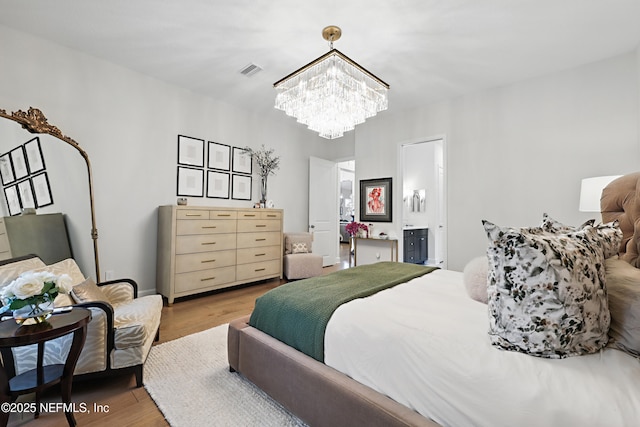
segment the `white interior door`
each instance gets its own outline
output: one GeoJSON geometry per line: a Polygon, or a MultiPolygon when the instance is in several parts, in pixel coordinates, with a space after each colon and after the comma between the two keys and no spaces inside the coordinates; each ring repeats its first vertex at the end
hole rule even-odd
{"type": "Polygon", "coordinates": [[[323,266],[328,266],[339,262],[339,205],[337,175],[338,177],[337,163],[319,158],[310,157],[309,172],[309,231],[314,234],[313,247],[313,252],[323,256],[323,266]]]}

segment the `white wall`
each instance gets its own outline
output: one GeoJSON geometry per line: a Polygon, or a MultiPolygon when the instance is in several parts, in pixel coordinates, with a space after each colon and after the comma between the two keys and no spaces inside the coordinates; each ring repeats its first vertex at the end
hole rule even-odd
{"type": "MultiPolygon", "coordinates": [[[[412,141],[445,135],[447,139],[448,267],[460,271],[471,258],[485,253],[486,239],[481,223],[483,218],[504,226],[521,226],[539,224],[543,211],[566,223],[580,223],[589,216],[578,211],[580,179],[591,176],[622,174],[638,170],[639,150],[639,63],[637,51],[577,68],[450,100],[416,110],[389,115],[381,115],[356,128],[356,180],[390,176],[397,178],[397,146],[405,141],[412,141]]],[[[389,226],[400,231],[400,217],[394,214],[394,224],[389,226]]],[[[394,212],[401,201],[401,197],[395,197],[394,212]]],[[[402,189],[395,187],[394,194],[401,194],[402,189]]]]}
{"type": "MultiPolygon", "coordinates": [[[[0,63],[3,69],[0,84],[0,108],[10,111],[25,110],[30,106],[40,108],[52,123],[78,142],[88,153],[93,164],[101,267],[102,273],[110,269],[118,277],[130,277],[138,281],[143,293],[155,293],[156,222],[157,206],[176,203],[176,175],[177,135],[182,134],[239,147],[266,145],[273,148],[281,158],[281,167],[275,176],[270,176],[268,198],[275,201],[276,207],[285,209],[284,231],[307,230],[308,190],[308,156],[328,157],[334,154],[325,141],[277,110],[265,115],[249,114],[230,106],[46,41],[0,26],[0,63]]],[[[251,202],[200,198],[190,198],[189,203],[194,205],[231,206],[253,206],[251,202]]],[[[254,201],[259,199],[259,177],[254,174],[254,201]]],[[[341,151],[353,152],[353,135],[350,148],[348,138],[341,151]]],[[[81,265],[85,274],[92,275],[91,269],[81,265]]],[[[53,187],[54,194],[62,189],[53,187]]],[[[88,228],[85,238],[90,241],[88,228]]]]}

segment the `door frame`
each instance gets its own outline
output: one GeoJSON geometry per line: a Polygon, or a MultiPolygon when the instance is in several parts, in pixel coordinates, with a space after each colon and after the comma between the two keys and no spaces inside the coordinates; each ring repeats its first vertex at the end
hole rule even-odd
{"type": "Polygon", "coordinates": [[[442,141],[442,161],[443,173],[441,187],[441,191],[439,191],[438,198],[441,204],[440,217],[440,223],[430,222],[428,226],[433,233],[429,233],[430,236],[435,236],[435,245],[440,245],[440,250],[443,256],[443,260],[436,260],[440,268],[447,268],[448,260],[448,199],[447,195],[448,181],[448,166],[447,157],[448,147],[446,135],[436,135],[431,137],[419,138],[402,142],[398,144],[398,170],[397,168],[398,183],[394,189],[397,195],[395,199],[401,208],[399,219],[396,223],[396,230],[399,242],[399,253],[404,254],[403,236],[405,208],[403,201],[404,175],[404,147],[412,145],[442,141]]]}

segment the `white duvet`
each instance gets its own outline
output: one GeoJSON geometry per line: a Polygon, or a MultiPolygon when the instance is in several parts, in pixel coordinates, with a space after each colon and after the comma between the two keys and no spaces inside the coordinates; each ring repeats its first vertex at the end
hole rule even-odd
{"type": "Polygon", "coordinates": [[[606,349],[597,354],[559,359],[543,359],[519,353],[501,350],[489,344],[487,306],[468,298],[462,282],[462,273],[438,270],[424,276],[366,298],[352,301],[336,310],[328,324],[325,337],[325,363],[418,412],[444,426],[608,426],[640,426],[640,360],[618,350],[606,349]]]}

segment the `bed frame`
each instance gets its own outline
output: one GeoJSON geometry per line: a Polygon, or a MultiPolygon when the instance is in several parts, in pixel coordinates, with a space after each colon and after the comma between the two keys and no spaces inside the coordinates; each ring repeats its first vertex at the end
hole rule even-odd
{"type": "Polygon", "coordinates": [[[364,425],[373,427],[410,426],[439,427],[436,423],[429,419],[318,361],[294,349],[249,325],[249,316],[230,322],[228,334],[228,355],[230,370],[241,374],[306,423],[313,426],[350,427],[356,425],[364,425]]]}

